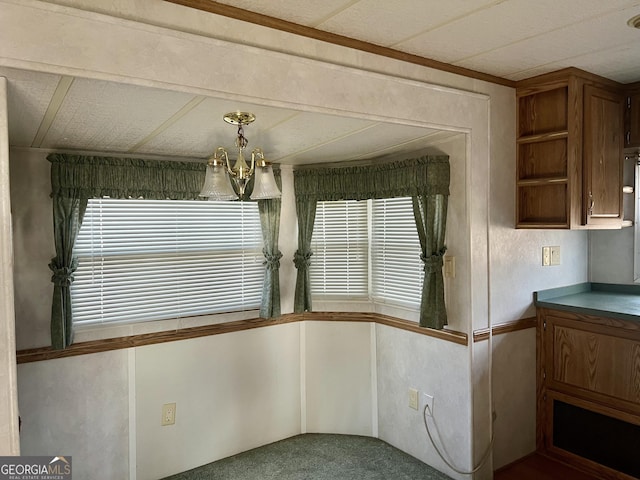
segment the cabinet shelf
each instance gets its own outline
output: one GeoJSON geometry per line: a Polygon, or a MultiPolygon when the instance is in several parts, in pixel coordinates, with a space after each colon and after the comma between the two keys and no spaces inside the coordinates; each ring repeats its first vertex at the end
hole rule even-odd
{"type": "Polygon", "coordinates": [[[521,82],[516,93],[518,101],[516,187],[516,228],[538,228],[599,229],[620,228],[623,219],[622,164],[623,99],[618,85],[606,79],[572,69],[532,78],[521,82]]]}

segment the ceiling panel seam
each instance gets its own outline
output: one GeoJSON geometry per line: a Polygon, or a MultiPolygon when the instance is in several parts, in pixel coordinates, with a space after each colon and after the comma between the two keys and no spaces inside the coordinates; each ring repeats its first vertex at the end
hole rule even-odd
{"type": "Polygon", "coordinates": [[[470,16],[477,14],[477,13],[494,7],[506,1],[507,0],[495,0],[490,3],[454,17],[422,31],[411,35],[401,40],[387,46],[390,47],[395,48],[406,42],[410,41],[425,34],[436,30],[470,16]]]}
{"type": "Polygon", "coordinates": [[[207,97],[203,96],[195,96],[179,110],[165,121],[148,135],[137,143],[126,152],[132,153],[162,133],[192,110],[202,103],[207,97]]]}
{"type": "MultiPolygon", "coordinates": [[[[622,8],[612,9],[608,11],[586,17],[579,21],[570,23],[518,39],[487,50],[463,57],[456,60],[451,60],[451,64],[462,66],[461,63],[474,58],[522,43],[536,38],[543,37],[551,33],[558,32],[571,27],[595,20],[601,19],[602,17],[625,10],[630,7],[626,7],[622,8]]],[[[575,55],[561,60],[557,60],[553,62],[565,60],[572,58],[576,58],[583,55],[575,55]]],[[[518,72],[512,72],[510,75],[516,74],[518,72]]],[[[627,26],[623,24],[622,26],[627,26]]]]}
{"type": "Polygon", "coordinates": [[[74,80],[74,77],[68,76],[62,76],[59,81],[54,92],[34,138],[31,144],[32,147],[37,148],[41,146],[55,119],[62,104],[63,103],[74,80]]]}
{"type": "Polygon", "coordinates": [[[360,3],[361,0],[352,0],[342,6],[327,14],[322,18],[318,20],[309,26],[317,28],[321,25],[326,22],[330,19],[347,10],[357,3],[360,3]]]}

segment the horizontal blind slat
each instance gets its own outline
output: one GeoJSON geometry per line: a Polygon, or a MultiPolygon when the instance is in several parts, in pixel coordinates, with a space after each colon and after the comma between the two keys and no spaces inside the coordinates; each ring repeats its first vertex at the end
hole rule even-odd
{"type": "Polygon", "coordinates": [[[72,287],[72,305],[75,324],[84,324],[164,319],[199,314],[259,309],[264,273],[261,226],[256,202],[203,202],[191,201],[91,199],[74,250],[80,261],[72,287]]]}

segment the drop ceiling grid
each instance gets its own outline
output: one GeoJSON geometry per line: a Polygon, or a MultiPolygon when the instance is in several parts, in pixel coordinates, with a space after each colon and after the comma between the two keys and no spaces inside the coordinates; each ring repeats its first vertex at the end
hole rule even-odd
{"type": "Polygon", "coordinates": [[[177,122],[142,146],[139,151],[148,154],[166,154],[178,156],[202,158],[210,156],[218,146],[222,146],[231,152],[235,150],[235,140],[237,133],[237,127],[226,123],[222,118],[227,112],[246,111],[256,114],[256,122],[244,127],[244,133],[249,141],[248,151],[261,146],[268,155],[268,143],[264,141],[268,134],[268,130],[274,126],[296,115],[295,111],[284,109],[279,109],[222,99],[207,98],[177,122]]]}
{"type": "Polygon", "coordinates": [[[78,145],[87,150],[125,152],[141,140],[145,138],[192,99],[193,95],[177,92],[99,81],[76,78],[60,108],[41,146],[45,148],[73,148],[78,145]]]}
{"type": "Polygon", "coordinates": [[[30,146],[36,134],[61,77],[57,75],[11,69],[1,69],[0,74],[8,79],[8,108],[9,122],[8,127],[11,146],[17,146],[26,147],[30,146]]]}
{"type": "MultiPolygon", "coordinates": [[[[586,21],[570,25],[565,28],[557,30],[497,49],[487,53],[458,63],[467,68],[477,68],[483,65],[493,65],[496,74],[512,79],[518,79],[530,77],[530,70],[542,65],[556,64],[560,63],[564,66],[579,66],[574,64],[574,58],[600,51],[619,45],[635,43],[640,47],[640,31],[627,27],[626,22],[637,8],[628,8],[600,17],[592,18],[586,21]],[[612,25],[619,26],[612,29],[612,25]]],[[[548,67],[547,72],[555,69],[548,67]]]]}

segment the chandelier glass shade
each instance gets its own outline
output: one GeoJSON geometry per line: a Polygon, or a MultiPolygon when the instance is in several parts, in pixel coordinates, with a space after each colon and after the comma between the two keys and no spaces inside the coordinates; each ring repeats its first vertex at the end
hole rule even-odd
{"type": "Polygon", "coordinates": [[[247,185],[253,176],[254,179],[253,190],[250,196],[252,200],[280,198],[281,193],[276,183],[271,163],[266,160],[262,149],[256,148],[252,151],[250,165],[245,159],[245,151],[248,141],[244,136],[243,126],[255,121],[255,117],[252,113],[244,112],[232,112],[224,115],[224,119],[227,123],[238,125],[238,130],[235,144],[238,151],[236,159],[232,167],[227,150],[223,147],[218,147],[212,156],[208,159],[207,164],[204,184],[199,196],[208,198],[210,200],[235,200],[244,198],[247,185]],[[236,188],[234,190],[231,180],[235,183],[236,188]]]}

